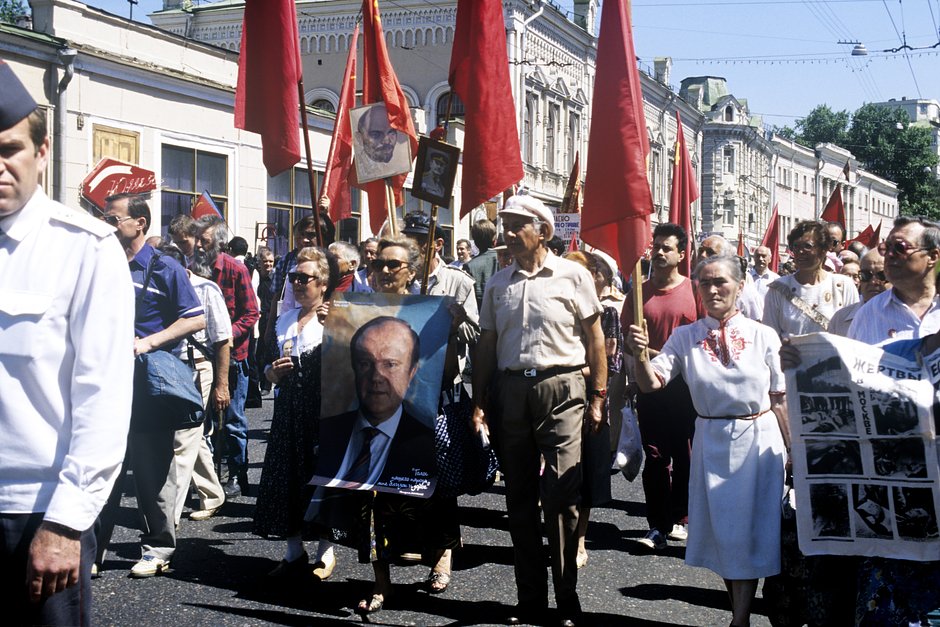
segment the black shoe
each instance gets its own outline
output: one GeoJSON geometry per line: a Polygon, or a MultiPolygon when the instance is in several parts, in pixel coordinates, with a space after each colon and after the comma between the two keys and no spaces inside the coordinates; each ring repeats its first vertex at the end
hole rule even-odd
{"type": "Polygon", "coordinates": [[[243,486],[237,475],[233,475],[223,487],[223,491],[227,499],[238,497],[243,494],[243,486]]]}
{"type": "Polygon", "coordinates": [[[272,570],[266,576],[276,578],[295,578],[309,576],[310,572],[308,567],[309,561],[309,556],[305,551],[301,556],[291,561],[283,560],[272,570]]]}
{"type": "Polygon", "coordinates": [[[548,611],[546,606],[524,603],[520,603],[512,610],[509,613],[505,623],[507,625],[529,625],[542,626],[548,624],[548,611]]]}

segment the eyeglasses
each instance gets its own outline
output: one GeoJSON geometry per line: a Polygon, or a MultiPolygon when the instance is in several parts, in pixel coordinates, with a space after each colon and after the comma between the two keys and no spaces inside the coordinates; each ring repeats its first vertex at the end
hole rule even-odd
{"type": "Polygon", "coordinates": [[[122,222],[127,220],[135,219],[129,216],[121,217],[113,215],[104,215],[101,219],[111,226],[116,227],[122,222]]]}
{"type": "Polygon", "coordinates": [[[794,245],[790,247],[790,248],[793,253],[804,253],[811,252],[821,247],[809,242],[803,242],[794,245]]]}
{"type": "Polygon", "coordinates": [[[924,250],[924,248],[914,246],[903,240],[895,240],[890,242],[883,242],[878,245],[878,251],[883,257],[889,253],[898,257],[906,258],[917,252],[924,250]]]}
{"type": "Polygon", "coordinates": [[[372,271],[381,272],[388,268],[389,272],[394,273],[401,269],[406,264],[403,261],[394,259],[376,259],[371,262],[372,271]]]}
{"type": "Polygon", "coordinates": [[[298,283],[301,285],[306,285],[312,281],[318,281],[320,277],[309,275],[304,273],[298,272],[289,272],[288,275],[288,279],[290,283],[298,283]]]}
{"type": "Polygon", "coordinates": [[[870,282],[873,278],[883,283],[888,281],[887,277],[884,271],[873,272],[869,270],[861,270],[859,273],[859,277],[862,282],[870,282]]]}

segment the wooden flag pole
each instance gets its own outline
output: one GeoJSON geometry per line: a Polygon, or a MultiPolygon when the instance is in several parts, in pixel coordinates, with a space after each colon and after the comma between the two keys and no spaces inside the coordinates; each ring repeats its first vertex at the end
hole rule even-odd
{"type": "Polygon", "coordinates": [[[430,214],[429,228],[426,247],[421,290],[421,295],[427,295],[428,291],[428,286],[431,270],[432,259],[436,254],[436,225],[438,217],[438,206],[432,203],[430,214]]]}
{"type": "Polygon", "coordinates": [[[300,108],[307,166],[308,180],[310,191],[316,232],[317,244],[320,248],[324,246],[320,217],[319,202],[313,168],[312,166],[313,162],[310,140],[306,106],[304,98],[305,91],[302,76],[298,82],[298,96],[300,108]]]}
{"type": "MultiPolygon", "coordinates": [[[[641,327],[646,331],[646,322],[643,315],[643,299],[642,284],[643,280],[642,271],[641,260],[637,259],[632,277],[633,285],[633,318],[636,324],[641,327]]],[[[649,354],[645,347],[633,356],[639,361],[644,362],[649,360],[649,354]]]]}
{"type": "Polygon", "coordinates": [[[386,195],[386,203],[388,211],[388,221],[391,234],[396,237],[399,233],[397,222],[395,200],[393,187],[390,179],[386,178],[384,180],[386,195]]]}

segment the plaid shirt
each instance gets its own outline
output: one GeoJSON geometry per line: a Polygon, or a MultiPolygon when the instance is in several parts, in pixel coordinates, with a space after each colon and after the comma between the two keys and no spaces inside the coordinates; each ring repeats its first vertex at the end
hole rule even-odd
{"type": "Polygon", "coordinates": [[[239,361],[247,359],[249,341],[255,324],[259,317],[257,301],[247,267],[227,254],[219,253],[213,269],[212,279],[221,288],[232,323],[233,341],[232,358],[239,361]]]}

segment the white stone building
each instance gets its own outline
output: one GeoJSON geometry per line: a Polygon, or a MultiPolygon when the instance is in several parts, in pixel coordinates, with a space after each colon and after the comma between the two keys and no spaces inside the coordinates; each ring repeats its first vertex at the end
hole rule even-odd
{"type": "MultiPolygon", "coordinates": [[[[42,184],[51,196],[72,207],[81,207],[80,186],[85,176],[102,157],[114,157],[154,171],[161,190],[152,197],[153,224],[151,234],[159,233],[178,211],[188,212],[193,199],[208,190],[225,214],[234,233],[259,244],[268,221],[269,206],[276,200],[282,207],[304,199],[304,185],[284,185],[284,177],[269,180],[263,166],[259,136],[233,128],[234,89],[237,77],[237,54],[222,47],[196,42],[148,25],[133,22],[72,0],[32,0],[32,29],[0,24],[0,57],[7,61],[48,114],[53,154],[42,184]]],[[[320,116],[309,116],[314,154],[326,154],[333,120],[320,116]]],[[[284,221],[272,242],[287,242],[284,221]]]]}
{"type": "MultiPolygon", "coordinates": [[[[890,99],[886,102],[872,103],[880,107],[904,110],[908,115],[913,125],[929,129],[931,136],[931,147],[934,153],[940,158],[940,103],[935,99],[910,99],[903,97],[899,99],[890,99]]],[[[935,167],[935,175],[940,179],[940,160],[935,167]]]]}

